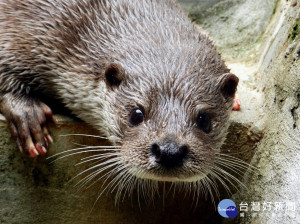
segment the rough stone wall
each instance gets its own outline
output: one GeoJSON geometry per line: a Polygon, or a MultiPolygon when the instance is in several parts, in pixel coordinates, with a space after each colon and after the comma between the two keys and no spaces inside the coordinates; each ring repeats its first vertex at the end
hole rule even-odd
{"type": "Polygon", "coordinates": [[[239,222],[252,223],[300,223],[300,178],[299,174],[300,168],[300,144],[299,119],[300,111],[299,107],[300,101],[300,37],[299,33],[300,9],[300,1],[284,1],[282,0],[278,6],[277,12],[266,34],[268,38],[257,72],[256,77],[260,89],[264,94],[264,102],[263,107],[265,124],[264,137],[259,144],[252,162],[258,169],[258,174],[250,175],[245,182],[249,189],[243,191],[235,197],[237,200],[246,202],[250,205],[252,201],[261,203],[261,212],[256,212],[250,211],[245,214],[246,218],[241,218],[239,222]],[[271,211],[262,211],[264,202],[271,202],[271,211]],[[284,207],[276,209],[276,205],[284,207]]]}

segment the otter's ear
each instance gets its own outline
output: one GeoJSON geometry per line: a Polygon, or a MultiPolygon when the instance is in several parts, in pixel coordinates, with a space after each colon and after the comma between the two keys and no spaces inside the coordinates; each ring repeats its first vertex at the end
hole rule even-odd
{"type": "Polygon", "coordinates": [[[112,63],[106,68],[105,73],[105,79],[108,86],[113,87],[118,87],[120,85],[124,78],[124,71],[123,67],[120,64],[112,63]]]}
{"type": "Polygon", "coordinates": [[[222,76],[218,78],[218,82],[219,84],[220,90],[222,94],[225,98],[230,97],[234,97],[237,87],[239,80],[240,79],[236,76],[230,73],[226,73],[222,75],[222,76]]]}

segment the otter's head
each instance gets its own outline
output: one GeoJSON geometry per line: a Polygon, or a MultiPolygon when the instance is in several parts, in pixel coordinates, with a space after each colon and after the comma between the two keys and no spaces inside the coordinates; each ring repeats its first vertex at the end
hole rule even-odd
{"type": "Polygon", "coordinates": [[[105,81],[108,88],[108,94],[114,96],[110,108],[115,117],[115,125],[119,130],[119,140],[115,143],[121,146],[119,159],[133,175],[142,178],[164,181],[182,181],[191,182],[200,180],[208,174],[214,165],[216,155],[224,140],[228,126],[228,121],[238,81],[237,77],[230,73],[207,74],[205,71],[192,69],[184,71],[181,75],[175,72],[162,74],[154,70],[151,74],[138,74],[123,67],[119,64],[110,64],[107,68],[105,74],[105,81]]]}

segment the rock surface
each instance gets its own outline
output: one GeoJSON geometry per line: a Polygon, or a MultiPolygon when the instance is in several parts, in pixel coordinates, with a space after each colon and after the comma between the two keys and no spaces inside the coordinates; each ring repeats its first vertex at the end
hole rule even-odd
{"type": "Polygon", "coordinates": [[[300,217],[300,176],[299,178],[300,165],[299,161],[300,157],[299,143],[300,143],[299,121],[300,109],[300,41],[299,28],[300,14],[300,1],[280,1],[278,7],[277,11],[265,35],[268,37],[258,68],[255,78],[259,84],[259,89],[264,93],[264,103],[262,108],[265,122],[264,137],[258,146],[252,164],[258,168],[259,173],[246,177],[245,184],[249,187],[247,191],[243,191],[239,194],[235,195],[235,200],[249,203],[249,211],[244,213],[245,217],[235,221],[235,223],[299,223],[300,217]],[[251,202],[256,202],[260,203],[260,212],[251,211],[251,202]]]}
{"type": "Polygon", "coordinates": [[[222,53],[223,57],[229,60],[241,59],[241,57],[245,60],[254,60],[257,56],[257,48],[262,40],[260,40],[269,23],[271,18],[275,11],[278,0],[211,0],[191,0],[187,1],[183,0],[179,0],[183,7],[188,13],[191,19],[200,24],[203,29],[207,31],[222,53]]]}

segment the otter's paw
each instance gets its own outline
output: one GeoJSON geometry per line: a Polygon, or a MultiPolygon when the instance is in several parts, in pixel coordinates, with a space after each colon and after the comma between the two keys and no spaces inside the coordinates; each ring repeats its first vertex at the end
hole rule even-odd
{"type": "Polygon", "coordinates": [[[35,99],[29,99],[26,97],[17,98],[12,96],[8,97],[6,96],[1,102],[0,108],[7,120],[8,126],[12,135],[16,140],[18,146],[21,152],[23,152],[32,158],[37,156],[42,155],[47,153],[49,143],[53,142],[52,138],[49,133],[47,123],[49,120],[54,121],[53,115],[51,109],[45,104],[35,99]]]}
{"type": "Polygon", "coordinates": [[[238,97],[236,96],[235,96],[233,105],[232,110],[239,111],[240,109],[240,101],[238,97]]]}

